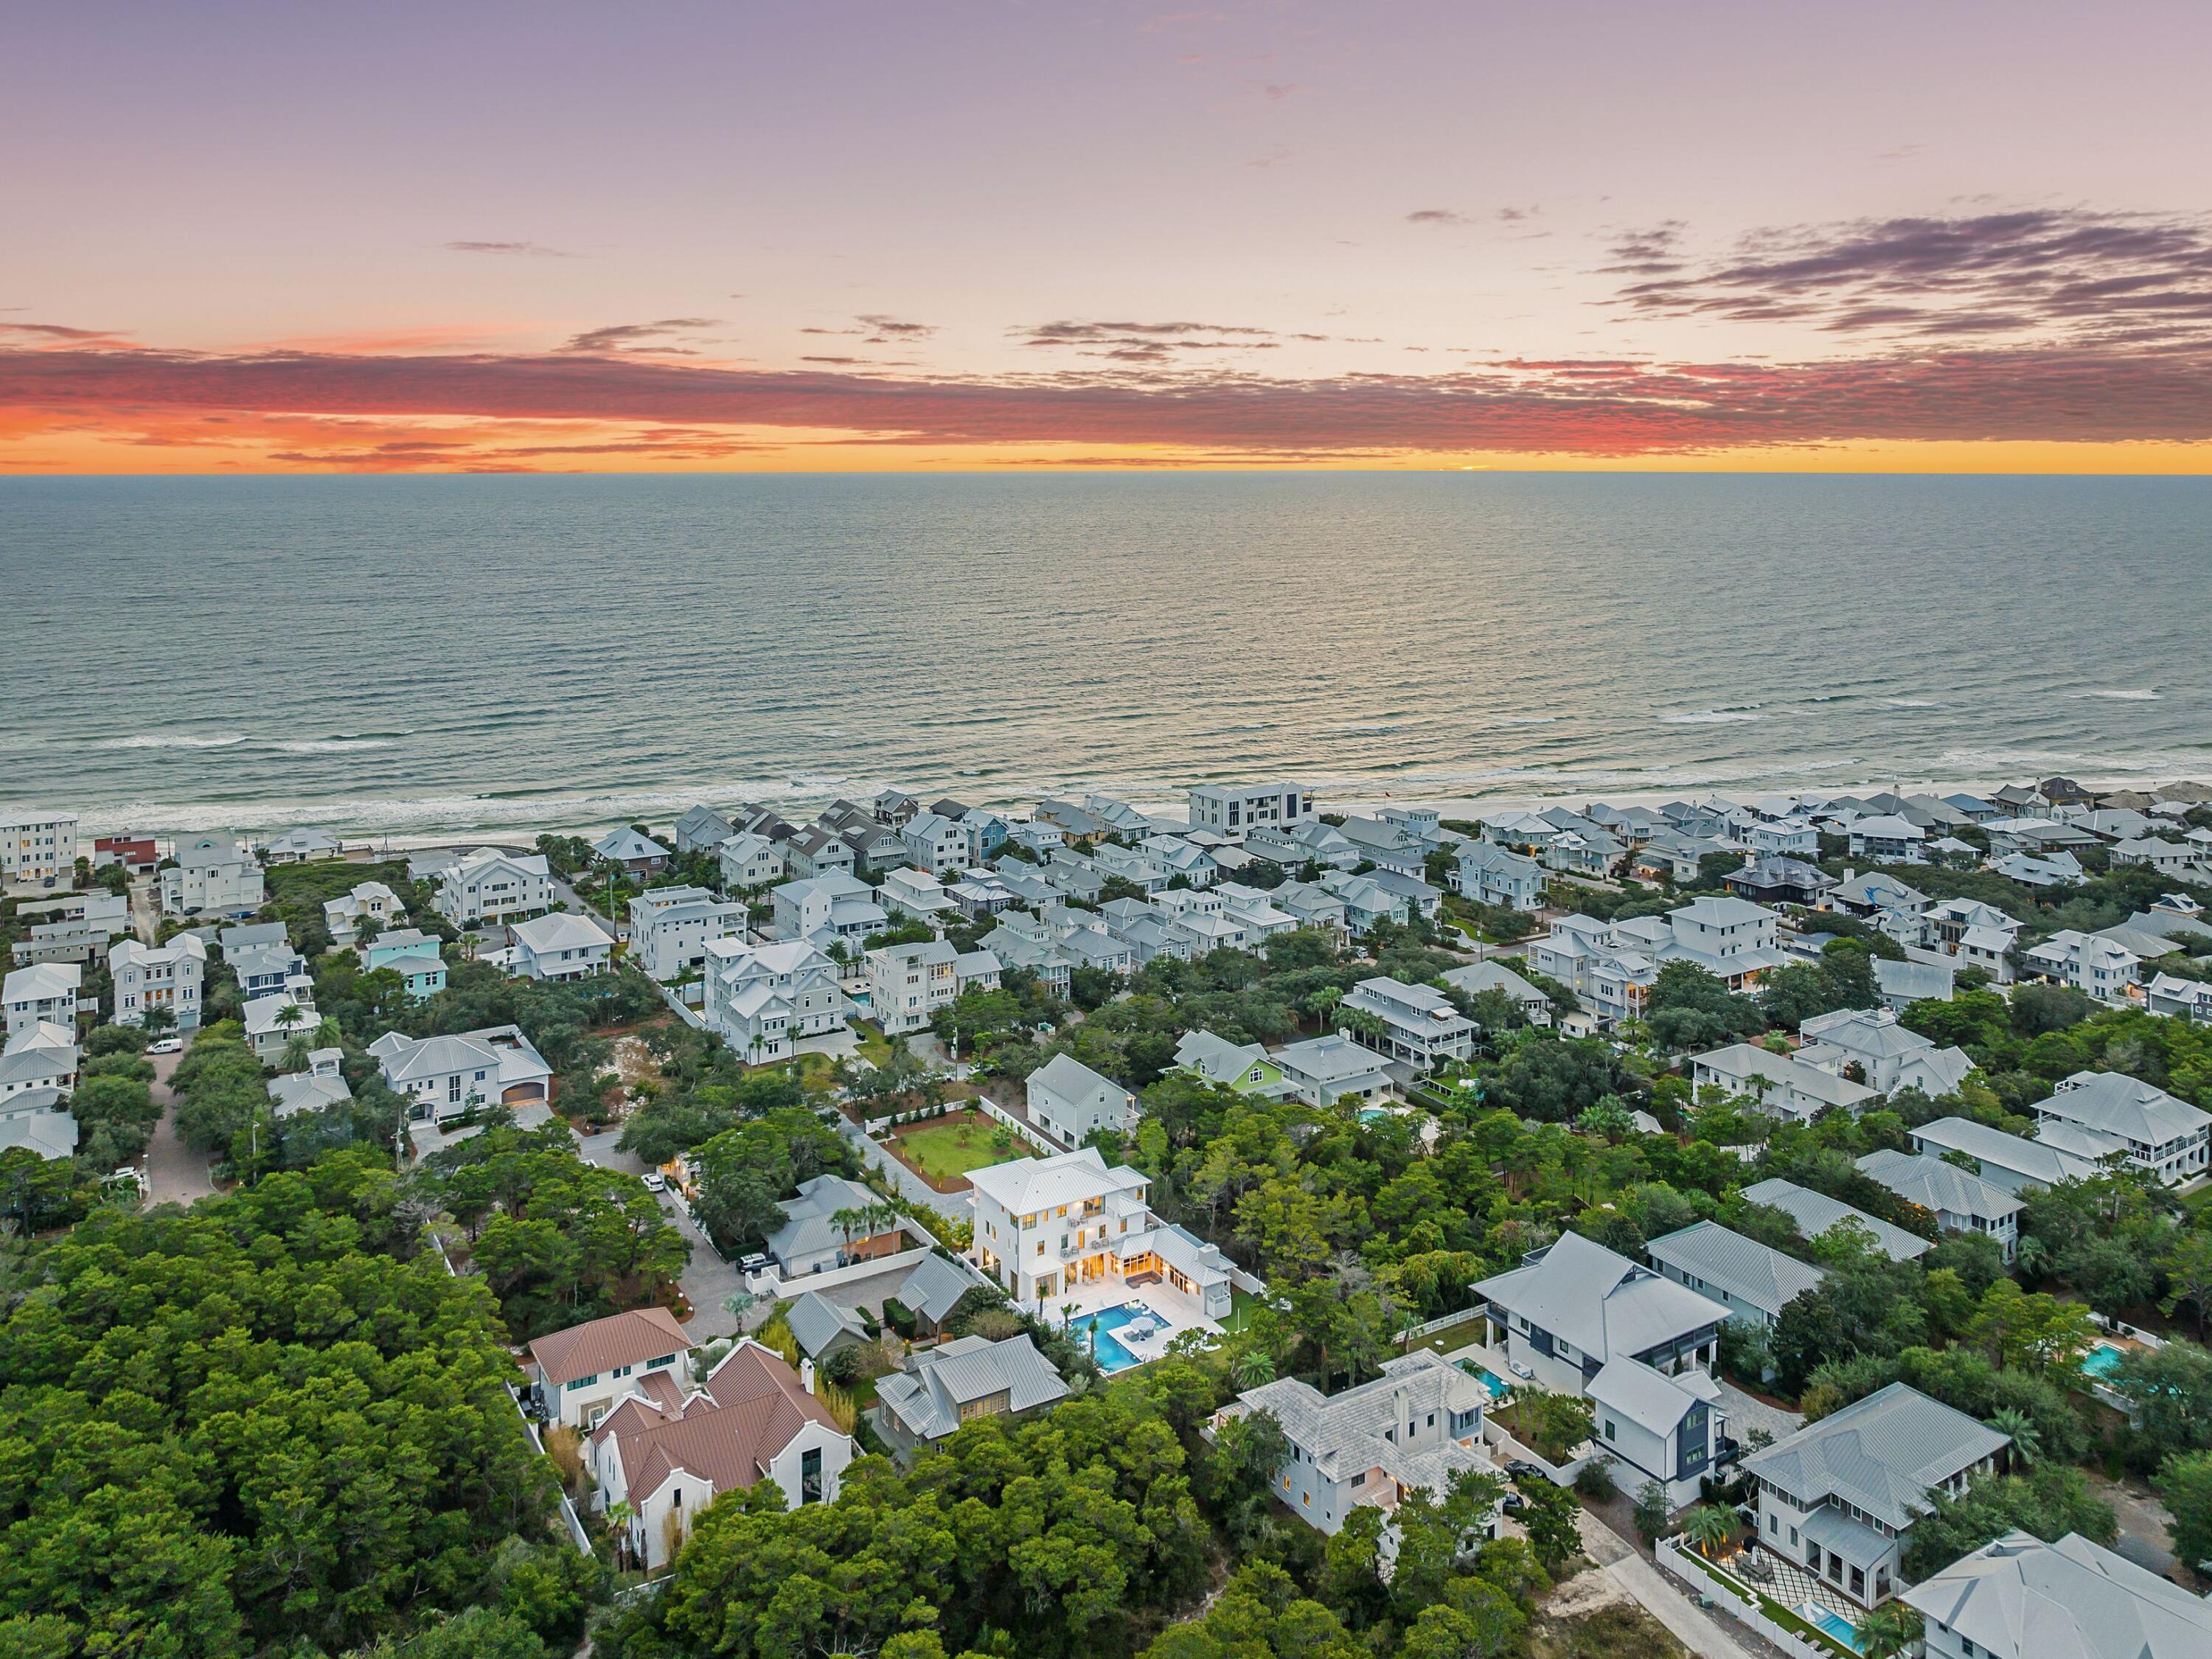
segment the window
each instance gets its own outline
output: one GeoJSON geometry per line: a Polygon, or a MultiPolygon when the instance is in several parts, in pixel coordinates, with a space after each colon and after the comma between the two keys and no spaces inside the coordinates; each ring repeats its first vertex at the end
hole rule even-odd
{"type": "Polygon", "coordinates": [[[1606,1439],[1612,1440],[1617,1437],[1617,1430],[1614,1421],[1609,1418],[1603,1421],[1603,1435],[1606,1439]]]}
{"type": "Polygon", "coordinates": [[[823,1455],[819,1447],[803,1451],[801,1462],[801,1504],[821,1502],[823,1496],[823,1455]]]}

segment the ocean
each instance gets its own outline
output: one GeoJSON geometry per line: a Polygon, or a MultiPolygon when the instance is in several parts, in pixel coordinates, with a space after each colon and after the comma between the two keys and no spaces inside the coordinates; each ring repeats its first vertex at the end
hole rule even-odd
{"type": "Polygon", "coordinates": [[[666,819],[695,801],[809,806],[890,784],[997,806],[1094,787],[1143,803],[1172,801],[1192,781],[1291,777],[1338,799],[1530,800],[2008,781],[2057,771],[2114,785],[2212,776],[2212,481],[2187,479],[1465,474],[497,477],[0,480],[1,803],[74,808],[93,830],[320,827],[402,838],[666,819]]]}

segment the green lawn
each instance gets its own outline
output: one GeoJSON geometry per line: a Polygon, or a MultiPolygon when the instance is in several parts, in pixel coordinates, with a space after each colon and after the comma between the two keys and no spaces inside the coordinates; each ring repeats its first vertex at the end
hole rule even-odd
{"type": "Polygon", "coordinates": [[[908,1128],[900,1134],[897,1144],[906,1160],[931,1180],[940,1183],[964,1176],[975,1169],[1036,1155],[1031,1148],[1018,1139],[1004,1148],[994,1143],[998,1126],[992,1123],[958,1123],[939,1121],[908,1128]]]}

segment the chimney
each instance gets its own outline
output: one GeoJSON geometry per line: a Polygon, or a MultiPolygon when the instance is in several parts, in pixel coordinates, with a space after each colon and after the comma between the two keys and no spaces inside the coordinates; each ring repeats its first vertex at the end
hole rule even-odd
{"type": "Polygon", "coordinates": [[[1851,866],[1844,866],[1842,878],[1844,883],[1847,884],[1855,879],[1856,872],[1851,866]]]}
{"type": "Polygon", "coordinates": [[[811,1395],[815,1391],[815,1365],[811,1359],[802,1358],[799,1369],[799,1378],[803,1389],[811,1395]]]}

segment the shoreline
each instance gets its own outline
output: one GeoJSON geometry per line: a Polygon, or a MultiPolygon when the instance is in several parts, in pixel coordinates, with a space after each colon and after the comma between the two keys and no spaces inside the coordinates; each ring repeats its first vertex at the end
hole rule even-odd
{"type": "MultiPolygon", "coordinates": [[[[482,845],[527,848],[542,833],[592,836],[630,822],[669,823],[694,804],[725,809],[747,803],[744,791],[643,792],[629,798],[642,810],[566,811],[560,809],[584,805],[591,798],[548,796],[544,816],[516,816],[501,822],[470,823],[460,811],[448,822],[386,828],[341,813],[317,816],[313,804],[231,817],[202,808],[123,819],[90,813],[79,818],[80,840],[127,831],[167,836],[220,830],[256,838],[295,828],[320,830],[354,847],[387,848],[395,854],[440,848],[482,845]]],[[[2008,784],[2033,781],[2024,776],[1942,779],[1909,778],[1805,787],[1684,787],[1486,794],[1358,791],[1340,794],[1316,787],[1325,811],[1366,813],[1393,805],[1435,810],[1444,819],[1470,820],[1489,812],[1583,807],[1589,804],[1655,807],[1672,799],[1717,799],[1745,805],[1765,796],[1988,793],[2008,784]]],[[[774,805],[795,823],[805,822],[839,797],[862,799],[890,785],[870,782],[828,792],[753,792],[750,799],[774,805]]],[[[2191,788],[2212,797],[2212,783],[2165,775],[2153,780],[2123,775],[2090,775],[2075,780],[2095,793],[2154,793],[2160,784],[2191,788]]],[[[1180,819],[1187,810],[1183,798],[1161,798],[1156,787],[1117,796],[1149,816],[1180,819]]],[[[1049,791],[1015,802],[981,798],[970,804],[1024,817],[1049,791]]],[[[1079,799],[1090,786],[1066,786],[1059,792],[1079,799]]],[[[438,806],[461,806],[453,798],[433,798],[438,806]]],[[[30,810],[68,811],[69,807],[25,805],[30,810]]]]}

